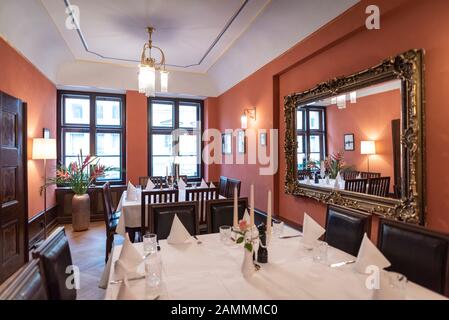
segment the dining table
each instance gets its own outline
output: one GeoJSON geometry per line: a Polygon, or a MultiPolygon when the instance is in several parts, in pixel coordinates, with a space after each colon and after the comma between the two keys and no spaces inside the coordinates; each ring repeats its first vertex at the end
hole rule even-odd
{"type": "MultiPolygon", "coordinates": [[[[368,288],[366,284],[368,275],[359,273],[354,268],[354,264],[341,264],[337,267],[330,267],[335,263],[353,261],[354,257],[336,248],[328,246],[327,259],[317,262],[314,258],[314,251],[306,248],[302,243],[301,233],[287,226],[281,237],[272,235],[268,244],[268,263],[257,263],[261,267],[252,276],[244,277],[241,270],[245,249],[230,239],[222,240],[219,234],[210,234],[200,235],[182,244],[170,244],[165,240],[159,240],[160,249],[158,253],[162,267],[161,282],[157,288],[150,287],[144,277],[128,281],[129,288],[137,299],[188,300],[263,300],[330,299],[373,299],[374,290],[368,288]]],[[[404,292],[404,299],[446,299],[445,297],[408,280],[404,292]]],[[[113,250],[105,296],[106,300],[116,300],[121,283],[114,281],[114,265],[120,255],[121,246],[116,246],[113,250]]],[[[137,274],[145,275],[145,266],[143,261],[137,268],[137,274]]],[[[142,243],[135,243],[135,248],[144,256],[142,243]]]]}
{"type": "Polygon", "coordinates": [[[308,180],[303,179],[305,180],[299,180],[298,182],[300,185],[311,186],[319,187],[324,188],[331,190],[344,190],[345,188],[345,181],[342,179],[340,179],[338,185],[339,189],[335,189],[335,180],[337,179],[328,179],[328,181],[325,180],[327,179],[319,179],[319,183],[314,183],[316,182],[312,179],[308,180]]]}

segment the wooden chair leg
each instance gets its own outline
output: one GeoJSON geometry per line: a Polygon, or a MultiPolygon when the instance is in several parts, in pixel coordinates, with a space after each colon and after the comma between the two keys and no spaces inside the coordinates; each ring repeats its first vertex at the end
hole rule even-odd
{"type": "Polygon", "coordinates": [[[114,240],[114,236],[112,235],[108,235],[106,241],[106,248],[105,263],[107,263],[110,252],[111,253],[113,241],[114,240]]]}

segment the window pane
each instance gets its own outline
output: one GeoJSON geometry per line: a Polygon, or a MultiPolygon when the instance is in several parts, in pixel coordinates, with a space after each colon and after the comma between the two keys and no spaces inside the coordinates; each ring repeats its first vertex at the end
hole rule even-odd
{"type": "Polygon", "coordinates": [[[310,111],[309,114],[310,129],[320,129],[320,112],[318,111],[310,111]]]}
{"type": "Polygon", "coordinates": [[[196,106],[186,105],[180,105],[179,108],[179,126],[185,128],[195,128],[198,126],[197,121],[197,115],[198,109],[196,106]]]}
{"type": "Polygon", "coordinates": [[[115,155],[119,156],[121,153],[121,133],[97,133],[96,138],[96,156],[107,155],[115,155]]]}
{"type": "Polygon", "coordinates": [[[311,153],[309,159],[312,161],[321,161],[320,157],[320,153],[311,153]]]}
{"type": "Polygon", "coordinates": [[[90,121],[90,102],[89,98],[64,98],[65,104],[65,123],[70,124],[84,124],[88,125],[90,121]]]}
{"type": "Polygon", "coordinates": [[[153,136],[152,134],[152,147],[153,155],[162,155],[171,156],[172,154],[172,135],[158,135],[154,134],[153,136]]]}
{"type": "Polygon", "coordinates": [[[315,135],[311,135],[313,136],[310,136],[310,151],[311,153],[318,152],[318,154],[321,150],[320,145],[320,136],[315,135]]]}
{"type": "Polygon", "coordinates": [[[79,155],[81,149],[84,156],[90,154],[90,140],[89,142],[90,137],[89,133],[79,132],[65,132],[65,150],[64,154],[67,156],[75,156],[79,155]]]}
{"type": "Polygon", "coordinates": [[[306,169],[305,166],[306,168],[305,164],[306,158],[304,153],[298,153],[297,156],[297,160],[298,170],[302,170],[306,169]]]}
{"type": "Polygon", "coordinates": [[[97,179],[98,180],[120,180],[121,176],[121,162],[120,157],[100,157],[99,162],[99,164],[106,166],[104,167],[114,168],[114,170],[108,171],[105,172],[105,176],[101,178],[97,179]]]}
{"type": "Polygon", "coordinates": [[[169,104],[163,104],[153,103],[152,106],[152,126],[157,127],[173,127],[173,105],[169,104]]]}
{"type": "Polygon", "coordinates": [[[179,157],[180,163],[180,175],[186,175],[190,177],[195,176],[199,176],[198,170],[197,157],[195,156],[185,156],[183,157],[179,157]]]}
{"type": "Polygon", "coordinates": [[[195,135],[182,135],[180,136],[179,137],[179,155],[198,155],[197,144],[198,137],[195,135]]]}
{"type": "Polygon", "coordinates": [[[297,153],[303,153],[304,151],[304,144],[303,137],[302,135],[298,135],[297,138],[297,153]]]}
{"type": "Polygon", "coordinates": [[[108,126],[121,126],[121,104],[119,100],[109,100],[97,99],[96,104],[96,121],[97,125],[108,126]]]}
{"type": "Polygon", "coordinates": [[[152,176],[166,176],[167,170],[167,166],[168,168],[168,174],[171,174],[172,169],[173,157],[171,156],[153,156],[152,159],[152,176]]]}
{"type": "Polygon", "coordinates": [[[305,129],[303,127],[303,111],[297,111],[297,120],[296,118],[297,126],[297,130],[301,130],[305,129]]]}

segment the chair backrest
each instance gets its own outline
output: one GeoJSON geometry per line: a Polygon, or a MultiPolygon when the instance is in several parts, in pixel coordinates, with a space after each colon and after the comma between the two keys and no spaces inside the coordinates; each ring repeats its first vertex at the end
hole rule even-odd
{"type": "Polygon", "coordinates": [[[69,289],[66,285],[66,281],[69,276],[73,276],[74,271],[66,268],[73,265],[69,244],[65,234],[65,230],[64,227],[58,227],[32,254],[34,258],[38,258],[46,280],[48,291],[48,296],[50,300],[75,300],[76,298],[77,292],[75,287],[69,289]]]}
{"type": "Polygon", "coordinates": [[[348,253],[354,256],[357,256],[363,237],[365,233],[370,234],[371,226],[371,216],[356,210],[338,206],[328,205],[327,211],[325,241],[330,245],[348,253]]]}
{"type": "Polygon", "coordinates": [[[141,196],[141,235],[143,236],[146,230],[152,230],[153,225],[151,224],[153,220],[149,207],[153,204],[175,203],[178,202],[179,196],[179,190],[175,189],[165,190],[159,190],[155,189],[155,190],[146,191],[142,191],[141,196]]]}
{"type": "MultiPolygon", "coordinates": [[[[208,233],[219,233],[219,227],[224,225],[233,226],[234,199],[217,199],[207,201],[206,206],[208,229],[208,233]]],[[[238,218],[240,221],[243,217],[245,209],[247,209],[248,205],[248,198],[240,198],[238,201],[238,218]]]]}
{"type": "Polygon", "coordinates": [[[381,173],[371,172],[360,172],[361,178],[363,179],[376,178],[381,177],[381,173]]]}
{"type": "Polygon", "coordinates": [[[448,259],[449,251],[449,235],[429,230],[423,227],[393,220],[381,218],[379,224],[378,246],[380,250],[390,262],[391,265],[388,270],[400,273],[406,276],[407,279],[441,294],[449,295],[449,263],[448,259]]]}
{"type": "Polygon", "coordinates": [[[227,189],[227,178],[223,176],[220,176],[219,185],[218,184],[219,191],[219,195],[226,197],[227,189]]]}
{"type": "Polygon", "coordinates": [[[103,185],[102,189],[103,195],[103,205],[104,219],[106,226],[107,231],[109,231],[110,225],[113,216],[112,201],[112,196],[109,182],[107,182],[103,185]]]}
{"type": "Polygon", "coordinates": [[[153,220],[153,226],[152,232],[156,233],[158,239],[165,239],[169,236],[175,214],[176,214],[187,230],[192,235],[196,235],[198,232],[198,204],[195,200],[190,202],[183,202],[164,204],[156,204],[150,205],[150,216],[153,220]]]}
{"type": "Polygon", "coordinates": [[[360,172],[359,171],[355,171],[350,170],[346,171],[343,171],[343,179],[346,180],[352,180],[357,179],[358,176],[360,172]]]}
{"type": "Polygon", "coordinates": [[[229,198],[233,198],[234,196],[234,192],[236,187],[238,192],[237,196],[240,197],[241,180],[235,179],[227,178],[227,188],[226,197],[229,198]]]}
{"type": "Polygon", "coordinates": [[[44,277],[41,273],[38,260],[33,259],[15,275],[13,277],[10,282],[6,285],[0,293],[0,300],[48,300],[47,290],[44,277]]]}
{"type": "Polygon", "coordinates": [[[368,179],[354,179],[352,180],[345,180],[345,190],[355,192],[362,193],[366,193],[366,189],[368,181],[368,179]]]}
{"type": "Polygon", "coordinates": [[[199,216],[198,218],[199,224],[204,224],[207,222],[206,207],[206,201],[220,198],[219,197],[219,188],[197,188],[195,189],[187,189],[186,192],[185,201],[194,201],[198,202],[198,208],[199,216]]]}
{"type": "Polygon", "coordinates": [[[298,170],[297,176],[298,178],[298,180],[303,180],[307,177],[311,178],[312,176],[312,174],[310,170],[298,170]]]}
{"type": "Polygon", "coordinates": [[[368,189],[367,193],[373,195],[382,196],[380,197],[385,197],[387,196],[389,192],[390,182],[390,177],[380,177],[378,178],[370,178],[368,181],[368,189]]]}

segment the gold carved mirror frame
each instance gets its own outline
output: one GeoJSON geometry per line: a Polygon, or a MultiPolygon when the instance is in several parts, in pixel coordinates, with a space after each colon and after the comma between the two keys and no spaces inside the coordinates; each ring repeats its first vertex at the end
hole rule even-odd
{"type": "Polygon", "coordinates": [[[369,213],[392,218],[408,222],[425,224],[425,177],[424,105],[423,60],[424,51],[420,50],[411,50],[385,60],[376,66],[348,76],[332,79],[304,92],[292,94],[284,98],[284,108],[286,129],[285,136],[286,174],[285,179],[285,193],[290,195],[301,196],[312,198],[326,204],[334,204],[364,211],[369,213]],[[402,165],[401,169],[402,181],[402,193],[400,199],[387,198],[341,190],[330,190],[322,187],[302,184],[298,184],[297,173],[297,144],[295,131],[296,125],[296,111],[298,106],[386,81],[400,79],[402,86],[402,108],[401,149],[402,165]]]}

